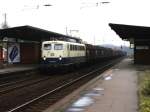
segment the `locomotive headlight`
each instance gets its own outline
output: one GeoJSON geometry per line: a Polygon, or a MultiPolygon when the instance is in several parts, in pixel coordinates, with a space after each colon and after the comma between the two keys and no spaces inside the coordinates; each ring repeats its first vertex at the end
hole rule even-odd
{"type": "Polygon", "coordinates": [[[44,55],[43,60],[46,60],[46,57],[44,55]]]}
{"type": "Polygon", "coordinates": [[[62,57],[60,55],[59,60],[62,60],[62,57]]]}

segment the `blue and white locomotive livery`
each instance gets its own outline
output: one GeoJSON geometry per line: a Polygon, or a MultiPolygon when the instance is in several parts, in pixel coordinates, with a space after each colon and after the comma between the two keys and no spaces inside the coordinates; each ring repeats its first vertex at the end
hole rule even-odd
{"type": "Polygon", "coordinates": [[[46,41],[42,42],[42,47],[41,52],[42,52],[41,64],[41,68],[57,67],[67,66],[72,65],[79,65],[82,63],[88,63],[92,64],[93,63],[104,62],[104,61],[113,59],[121,57],[126,55],[126,53],[120,50],[115,50],[110,48],[100,47],[102,46],[97,46],[89,44],[85,44],[72,42],[56,40],[52,41],[46,41]]]}
{"type": "Polygon", "coordinates": [[[62,66],[74,64],[78,64],[86,61],[85,59],[86,53],[86,49],[85,44],[69,42],[65,41],[44,41],[42,44],[42,51],[41,49],[42,54],[42,58],[41,62],[43,65],[54,66],[52,67],[62,66]]]}

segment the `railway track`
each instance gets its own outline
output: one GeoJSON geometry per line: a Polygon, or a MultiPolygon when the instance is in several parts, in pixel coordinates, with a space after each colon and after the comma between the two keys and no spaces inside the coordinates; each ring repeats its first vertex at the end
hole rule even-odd
{"type": "Polygon", "coordinates": [[[98,75],[106,69],[113,65],[115,62],[116,64],[119,60],[118,59],[116,63],[116,61],[114,61],[106,65],[105,63],[102,67],[96,68],[94,70],[87,72],[89,73],[84,73],[84,76],[83,73],[81,77],[77,76],[76,78],[72,78],[68,81],[63,81],[54,88],[32,99],[31,99],[20,105],[18,105],[14,108],[9,109],[7,112],[34,112],[38,111],[39,112],[45,109],[56,102],[57,101],[65,96],[74,90],[87,82],[98,75]]]}
{"type": "Polygon", "coordinates": [[[33,76],[38,72],[36,71],[23,71],[21,72],[17,72],[16,74],[14,73],[11,74],[11,72],[8,76],[8,74],[1,75],[3,76],[0,75],[1,76],[0,79],[0,85],[2,85],[6,83],[15,82],[17,80],[19,80],[29,78],[33,76]],[[6,75],[6,76],[5,77],[5,75],[6,75]]]}
{"type": "Polygon", "coordinates": [[[16,81],[8,83],[1,84],[0,87],[0,95],[3,94],[7,94],[5,93],[12,92],[14,90],[28,86],[33,85],[39,83],[43,81],[45,81],[51,78],[52,77],[41,77],[43,76],[37,78],[36,76],[37,79],[34,78],[36,77],[34,77],[27,79],[16,81]]]}
{"type": "Polygon", "coordinates": [[[39,70],[37,69],[28,69],[30,70],[26,70],[18,71],[20,70],[14,71],[4,71],[4,74],[1,73],[0,77],[0,81],[2,79],[4,79],[7,78],[5,79],[15,77],[20,77],[20,74],[28,75],[30,72],[31,74],[37,72],[39,70]]]}
{"type": "MultiPolygon", "coordinates": [[[[51,89],[53,89],[57,86],[59,85],[57,84],[62,85],[64,82],[65,84],[65,78],[66,80],[68,76],[68,79],[72,80],[72,76],[71,76],[67,74],[66,75],[62,74],[60,75],[56,75],[48,76],[42,75],[42,81],[40,78],[40,82],[38,82],[34,83],[29,80],[27,81],[26,82],[23,86],[20,86],[16,84],[16,86],[11,85],[13,86],[11,87],[6,89],[5,87],[3,90],[0,88],[2,94],[0,94],[0,112],[4,112],[20,103],[21,101],[21,103],[32,98],[34,94],[35,97],[35,93],[38,93],[39,91],[40,90],[44,88],[42,86],[40,89],[40,87],[44,82],[45,84],[44,86],[50,85],[52,86],[51,89]],[[43,80],[43,77],[46,77],[50,79],[43,80]],[[34,87],[37,86],[38,84],[38,91],[37,89],[37,88],[34,87]],[[27,94],[31,94],[30,95],[28,98],[27,94]],[[24,99],[23,100],[23,101],[20,100],[24,99]],[[15,101],[15,102],[12,101],[16,100],[15,101]],[[50,83],[47,83],[48,82],[50,83]],[[34,91],[31,91],[32,90],[34,91]],[[18,94],[19,93],[21,94],[18,94]]],[[[76,73],[75,73],[71,75],[76,75],[76,73]]],[[[35,82],[35,78],[33,81],[35,82]]],[[[48,88],[44,89],[44,90],[48,90],[46,89],[48,88]]],[[[15,83],[14,81],[13,83],[15,83]]],[[[6,83],[5,85],[7,85],[6,83]]],[[[39,97],[39,94],[38,95],[39,97]]]]}

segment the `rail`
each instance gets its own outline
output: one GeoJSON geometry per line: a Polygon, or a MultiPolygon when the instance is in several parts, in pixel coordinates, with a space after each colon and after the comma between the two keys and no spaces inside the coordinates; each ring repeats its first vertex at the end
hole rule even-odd
{"type": "MultiPolygon", "coordinates": [[[[82,79],[91,75],[101,70],[101,71],[107,68],[108,67],[109,67],[116,63],[116,61],[114,61],[104,66],[94,70],[82,76],[67,83],[52,90],[44,94],[42,94],[42,95],[35,98],[29,101],[24,103],[24,104],[18,106],[12,109],[11,109],[8,111],[6,112],[13,112],[21,110],[21,109],[26,107],[27,106],[28,106],[37,101],[51,94],[63,89],[73,84],[74,83],[76,83],[78,81],[82,80],[82,79]]],[[[120,60],[121,59],[117,60],[117,62],[120,61],[120,60]]]]}

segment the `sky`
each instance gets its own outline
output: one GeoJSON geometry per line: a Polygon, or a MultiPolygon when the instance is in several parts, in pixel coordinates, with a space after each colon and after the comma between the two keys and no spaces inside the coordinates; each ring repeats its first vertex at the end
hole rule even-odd
{"type": "Polygon", "coordinates": [[[28,25],[40,28],[51,31],[74,36],[78,36],[85,41],[86,41],[91,44],[101,45],[102,44],[113,44],[118,46],[125,45],[129,45],[129,43],[127,42],[122,41],[119,37],[108,25],[110,23],[122,24],[135,25],[146,26],[150,26],[150,21],[149,23],[150,17],[148,12],[150,9],[150,4],[149,0],[0,0],[0,24],[2,24],[4,20],[4,13],[7,13],[7,21],[9,26],[12,27],[19,26],[28,25]],[[107,1],[111,3],[106,4],[102,4],[103,1],[107,1]],[[44,6],[46,4],[50,4],[53,6],[48,7],[44,6]]]}

